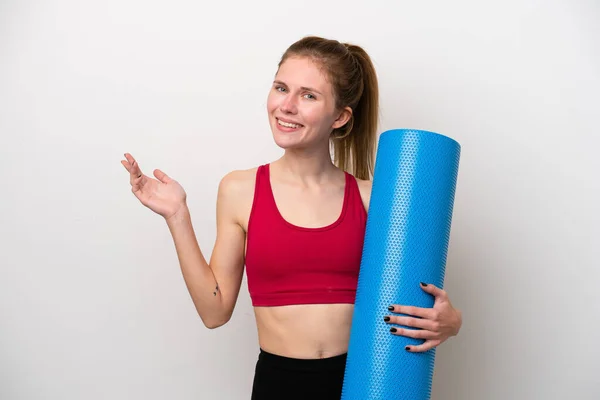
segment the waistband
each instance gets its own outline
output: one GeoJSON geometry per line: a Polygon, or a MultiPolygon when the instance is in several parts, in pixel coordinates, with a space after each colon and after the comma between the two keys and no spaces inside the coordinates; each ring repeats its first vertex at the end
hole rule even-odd
{"type": "Polygon", "coordinates": [[[323,371],[338,370],[341,368],[345,368],[347,356],[347,352],[336,356],[318,359],[304,359],[292,358],[274,354],[266,351],[260,348],[259,361],[273,366],[279,368],[284,368],[298,370],[323,371]]]}

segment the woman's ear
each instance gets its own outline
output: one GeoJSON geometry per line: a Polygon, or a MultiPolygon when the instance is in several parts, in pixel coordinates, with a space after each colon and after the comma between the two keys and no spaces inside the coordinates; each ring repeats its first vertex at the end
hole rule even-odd
{"type": "Polygon", "coordinates": [[[332,129],[336,129],[341,127],[345,125],[350,119],[352,116],[352,109],[349,107],[344,107],[346,108],[342,109],[338,117],[334,122],[332,126],[332,129]]]}

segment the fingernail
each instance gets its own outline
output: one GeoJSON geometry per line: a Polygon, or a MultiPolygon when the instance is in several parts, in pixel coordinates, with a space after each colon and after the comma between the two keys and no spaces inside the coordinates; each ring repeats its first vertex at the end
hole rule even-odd
{"type": "Polygon", "coordinates": [[[385,323],[386,322],[390,321],[390,317],[386,316],[384,318],[385,323]]]}
{"type": "Polygon", "coordinates": [[[394,327],[393,326],[390,330],[390,332],[395,333],[397,332],[397,329],[394,327]]]}
{"type": "Polygon", "coordinates": [[[393,306],[389,306],[388,309],[389,311],[393,311],[394,309],[394,307],[393,306]]]}
{"type": "Polygon", "coordinates": [[[420,282],[421,285],[425,287],[427,286],[427,284],[423,282],[420,282]]]}
{"type": "Polygon", "coordinates": [[[406,346],[405,349],[406,351],[410,351],[412,349],[408,346],[406,346]]]}

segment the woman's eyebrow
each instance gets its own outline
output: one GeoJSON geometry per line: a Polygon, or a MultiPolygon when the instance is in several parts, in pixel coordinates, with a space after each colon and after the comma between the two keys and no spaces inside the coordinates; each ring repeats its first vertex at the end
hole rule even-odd
{"type": "MultiPolygon", "coordinates": [[[[309,87],[303,87],[305,86],[301,87],[302,90],[315,92],[322,95],[323,94],[319,91],[313,88],[309,87]]],[[[283,82],[278,80],[275,80],[274,83],[276,84],[280,84],[284,86],[288,86],[283,82]]]]}

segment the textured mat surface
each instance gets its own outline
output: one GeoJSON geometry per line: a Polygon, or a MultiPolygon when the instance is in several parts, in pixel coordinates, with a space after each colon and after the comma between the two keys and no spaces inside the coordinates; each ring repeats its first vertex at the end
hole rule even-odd
{"type": "Polygon", "coordinates": [[[422,344],[424,340],[392,335],[388,330],[393,326],[384,322],[383,317],[391,313],[386,308],[392,304],[432,307],[435,299],[420,288],[419,282],[432,283],[443,289],[444,277],[461,146],[451,138],[432,132],[399,129],[382,132],[379,139],[367,224],[343,387],[342,400],[425,400],[430,398],[435,356],[435,349],[422,353],[409,353],[404,349],[406,345],[422,344]]]}

